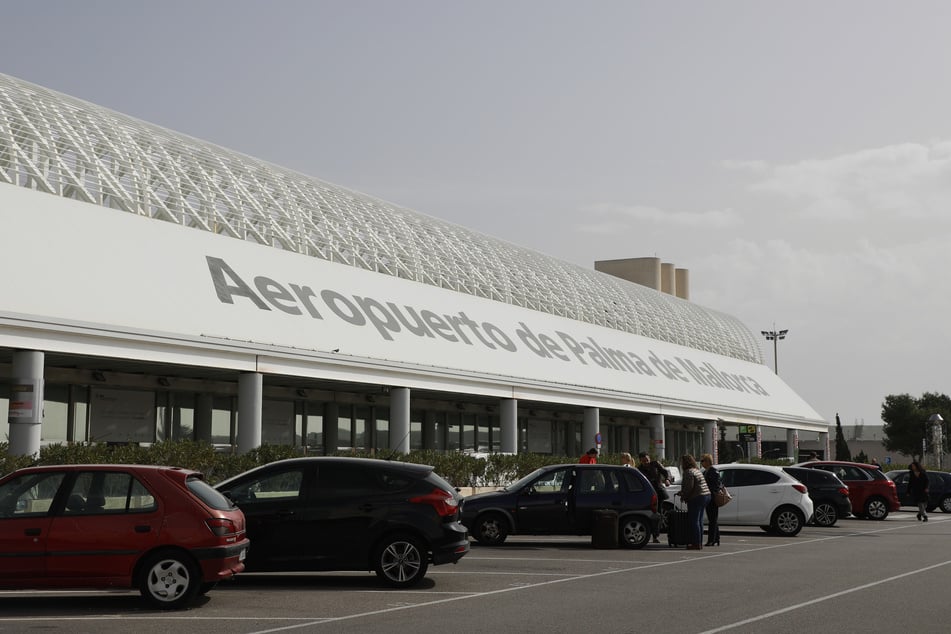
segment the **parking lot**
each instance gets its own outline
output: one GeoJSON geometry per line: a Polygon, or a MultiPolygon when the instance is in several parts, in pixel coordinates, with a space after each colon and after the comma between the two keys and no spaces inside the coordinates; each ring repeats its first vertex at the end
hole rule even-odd
{"type": "Polygon", "coordinates": [[[951,578],[951,516],[935,512],[928,523],[917,523],[914,513],[898,512],[879,522],[849,519],[829,528],[806,527],[798,537],[781,538],[756,530],[722,529],[722,546],[693,552],[650,543],[644,550],[597,550],[584,538],[511,537],[502,547],[475,546],[458,565],[433,567],[421,585],[411,590],[388,590],[371,574],[247,574],[213,590],[201,604],[182,612],[162,612],[146,609],[136,593],[0,591],[0,632],[33,630],[107,633],[188,631],[215,632],[582,632],[718,632],[865,631],[871,628],[947,632],[944,607],[951,578]]]}

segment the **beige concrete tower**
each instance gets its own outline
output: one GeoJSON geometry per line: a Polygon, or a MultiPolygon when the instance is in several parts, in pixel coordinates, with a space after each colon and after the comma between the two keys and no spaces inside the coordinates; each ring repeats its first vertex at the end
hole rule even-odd
{"type": "Polygon", "coordinates": [[[689,300],[689,270],[684,268],[675,268],[676,288],[676,296],[685,300],[689,300]]]}
{"type": "Polygon", "coordinates": [[[667,294],[676,295],[676,284],[675,267],[673,263],[661,263],[661,291],[667,294]]]}
{"type": "Polygon", "coordinates": [[[633,258],[596,261],[594,270],[605,273],[657,290],[661,290],[661,262],[659,258],[653,257],[646,257],[642,258],[633,258]]]}
{"type": "Polygon", "coordinates": [[[684,268],[677,268],[671,263],[662,263],[660,259],[655,257],[644,257],[642,258],[632,258],[595,261],[594,266],[595,270],[669,294],[685,300],[689,300],[689,270],[684,268]]]}

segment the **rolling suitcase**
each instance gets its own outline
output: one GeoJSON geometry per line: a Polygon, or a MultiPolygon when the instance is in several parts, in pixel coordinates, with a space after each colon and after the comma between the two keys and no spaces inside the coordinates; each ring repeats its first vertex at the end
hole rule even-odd
{"type": "Polygon", "coordinates": [[[670,547],[685,546],[689,543],[691,538],[687,519],[688,513],[684,504],[675,501],[673,508],[669,511],[667,528],[668,546],[670,547]]]}

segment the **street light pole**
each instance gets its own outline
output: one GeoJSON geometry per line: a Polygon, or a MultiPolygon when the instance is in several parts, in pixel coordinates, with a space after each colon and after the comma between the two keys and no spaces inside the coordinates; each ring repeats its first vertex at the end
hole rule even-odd
{"type": "Polygon", "coordinates": [[[788,333],[788,329],[783,330],[762,331],[760,332],[765,336],[767,340],[772,340],[774,344],[774,371],[778,376],[778,358],[777,354],[778,350],[777,345],[778,340],[785,339],[786,334],[788,333]]]}

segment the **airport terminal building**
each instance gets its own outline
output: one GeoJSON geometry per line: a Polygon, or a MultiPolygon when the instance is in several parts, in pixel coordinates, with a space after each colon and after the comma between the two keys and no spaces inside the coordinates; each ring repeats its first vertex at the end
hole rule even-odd
{"type": "Polygon", "coordinates": [[[716,451],[718,439],[736,440],[751,427],[783,433],[792,456],[801,432],[827,437],[828,423],[764,364],[759,340],[738,319],[691,303],[688,298],[578,266],[0,74],[0,217],[4,230],[0,311],[0,435],[16,454],[36,453],[43,444],[63,442],[146,443],[195,438],[243,452],[263,444],[291,444],[316,455],[348,448],[578,454],[599,443],[604,451],[648,451],[667,458],[686,452],[716,451]]]}

